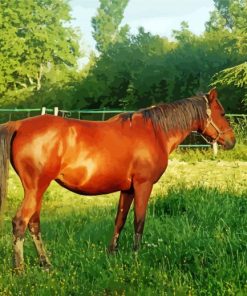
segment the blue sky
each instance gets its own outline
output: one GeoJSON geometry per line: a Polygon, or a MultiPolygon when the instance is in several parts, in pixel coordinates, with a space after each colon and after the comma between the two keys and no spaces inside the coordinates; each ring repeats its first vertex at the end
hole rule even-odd
{"type": "MultiPolygon", "coordinates": [[[[203,32],[205,23],[209,18],[209,12],[214,9],[213,0],[133,0],[129,0],[129,1],[124,14],[123,24],[127,24],[130,26],[132,34],[138,31],[138,27],[142,26],[149,32],[170,38],[173,29],[179,29],[181,21],[187,21],[189,24],[190,30],[196,34],[199,34],[203,32]]],[[[92,32],[91,21],[92,16],[96,15],[97,9],[99,6],[99,0],[70,0],[70,4],[72,8],[72,15],[74,19],[71,24],[74,26],[79,27],[82,33],[82,46],[86,53],[93,49],[95,44],[91,32],[92,32]]]]}

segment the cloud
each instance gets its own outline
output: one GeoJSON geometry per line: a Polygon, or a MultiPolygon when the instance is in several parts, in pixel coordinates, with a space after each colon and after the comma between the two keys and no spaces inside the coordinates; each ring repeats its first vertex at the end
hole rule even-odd
{"type": "Polygon", "coordinates": [[[147,18],[160,17],[177,17],[185,14],[189,14],[195,11],[199,8],[203,8],[208,11],[208,10],[213,8],[213,0],[209,1],[210,0],[185,0],[181,1],[171,0],[154,0],[150,1],[136,0],[130,0],[127,7],[126,6],[125,15],[127,19],[147,18]]]}
{"type": "MultiPolygon", "coordinates": [[[[169,0],[154,0],[150,1],[138,0],[129,0],[129,1],[124,14],[123,24],[129,24],[132,33],[136,33],[140,26],[144,27],[146,31],[170,38],[172,34],[172,30],[180,28],[180,23],[186,20],[189,24],[190,30],[196,34],[201,34],[204,30],[204,24],[209,18],[209,12],[214,9],[213,0],[185,0],[181,1],[169,0]]],[[[74,19],[71,25],[79,27],[82,32],[84,41],[87,43],[90,48],[94,48],[95,42],[92,36],[92,31],[91,20],[92,16],[96,15],[100,2],[97,0],[71,0],[70,2],[72,9],[72,15],[74,19]]]]}
{"type": "Polygon", "coordinates": [[[129,24],[132,33],[136,33],[141,25],[145,30],[150,32],[154,34],[157,34],[161,36],[165,36],[169,38],[172,36],[172,30],[179,30],[181,22],[184,21],[188,22],[190,30],[197,35],[201,34],[204,30],[205,23],[209,18],[209,11],[205,12],[204,8],[200,8],[187,14],[177,15],[178,16],[171,15],[167,17],[161,16],[163,17],[147,17],[137,18],[133,20],[125,21],[129,24]]]}
{"type": "Polygon", "coordinates": [[[92,8],[94,9],[98,7],[100,3],[99,0],[70,0],[69,3],[72,7],[76,7],[74,6],[80,7],[78,6],[88,9],[92,8]]]}
{"type": "MultiPolygon", "coordinates": [[[[73,5],[72,8],[72,15],[73,19],[71,23],[73,27],[78,27],[82,33],[82,41],[84,45],[84,50],[89,53],[91,49],[95,47],[95,42],[92,36],[92,31],[91,18],[96,14],[96,10],[95,7],[89,7],[89,5],[84,5],[84,0],[83,3],[83,7],[80,3],[80,1],[72,0],[74,1],[71,1],[73,5]]],[[[98,1],[94,1],[92,2],[96,2],[98,1]]],[[[88,2],[90,1],[85,1],[88,2]]]]}

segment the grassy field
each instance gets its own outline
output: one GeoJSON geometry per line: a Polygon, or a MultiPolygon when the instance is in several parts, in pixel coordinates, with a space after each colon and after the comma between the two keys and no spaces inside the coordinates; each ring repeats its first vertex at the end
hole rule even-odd
{"type": "Polygon", "coordinates": [[[81,197],[63,189],[56,184],[52,184],[45,195],[42,214],[42,223],[43,237],[54,268],[50,273],[45,272],[39,267],[34,249],[29,234],[26,235],[25,248],[26,271],[21,276],[12,275],[12,249],[11,220],[21,199],[22,190],[15,173],[11,171],[7,208],[0,234],[0,295],[142,295],[247,295],[247,161],[236,161],[235,157],[228,160],[213,159],[202,154],[193,158],[192,151],[187,155],[179,152],[172,157],[166,173],[155,187],[150,201],[143,240],[143,246],[139,254],[132,252],[133,230],[133,211],[131,211],[120,241],[119,252],[114,256],[108,256],[106,249],[111,237],[118,199],[118,194],[96,197],[81,197]]]}

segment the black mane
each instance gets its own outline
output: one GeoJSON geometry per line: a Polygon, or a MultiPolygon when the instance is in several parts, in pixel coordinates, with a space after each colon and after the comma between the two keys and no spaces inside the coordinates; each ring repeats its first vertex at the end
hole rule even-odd
{"type": "Polygon", "coordinates": [[[206,101],[203,95],[184,99],[170,103],[163,103],[147,108],[139,110],[135,112],[128,112],[119,114],[123,121],[132,120],[133,114],[141,114],[146,121],[150,119],[155,129],[160,128],[167,132],[172,129],[181,129],[186,130],[191,128],[192,122],[196,120],[205,120],[207,117],[206,112],[206,101]]]}

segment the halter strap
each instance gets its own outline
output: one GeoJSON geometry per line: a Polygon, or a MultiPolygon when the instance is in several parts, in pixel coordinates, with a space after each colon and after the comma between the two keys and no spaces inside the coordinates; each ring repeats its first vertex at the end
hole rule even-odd
{"type": "Polygon", "coordinates": [[[217,142],[220,137],[220,136],[224,134],[230,130],[232,129],[230,128],[229,128],[223,131],[215,124],[212,118],[212,112],[209,106],[209,102],[207,97],[204,94],[203,98],[205,99],[206,103],[206,113],[208,117],[207,118],[207,123],[202,132],[201,135],[207,143],[212,144],[212,145],[217,142]],[[217,133],[217,134],[216,138],[211,141],[209,141],[206,137],[202,136],[204,135],[206,130],[210,125],[213,126],[217,133]]]}

